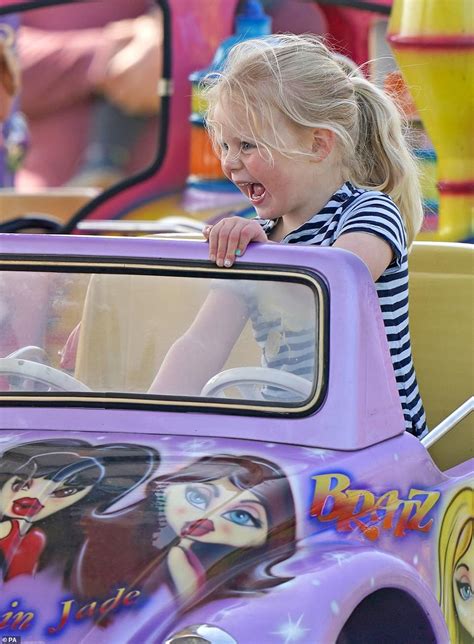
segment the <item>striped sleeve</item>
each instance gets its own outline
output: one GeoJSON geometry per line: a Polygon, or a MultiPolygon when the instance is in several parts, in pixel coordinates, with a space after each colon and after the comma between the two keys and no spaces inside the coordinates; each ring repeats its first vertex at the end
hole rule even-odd
{"type": "Polygon", "coordinates": [[[377,235],[391,246],[394,256],[389,268],[400,268],[406,253],[406,231],[399,210],[389,196],[379,192],[370,191],[362,194],[346,212],[341,220],[341,225],[337,233],[337,237],[350,232],[360,232],[377,235]]]}

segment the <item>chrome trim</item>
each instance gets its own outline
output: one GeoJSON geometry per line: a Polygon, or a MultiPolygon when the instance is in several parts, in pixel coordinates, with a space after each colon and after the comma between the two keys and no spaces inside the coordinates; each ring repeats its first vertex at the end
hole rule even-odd
{"type": "Polygon", "coordinates": [[[197,624],[188,626],[166,639],[164,644],[237,644],[237,641],[222,628],[207,624],[197,624]]]}

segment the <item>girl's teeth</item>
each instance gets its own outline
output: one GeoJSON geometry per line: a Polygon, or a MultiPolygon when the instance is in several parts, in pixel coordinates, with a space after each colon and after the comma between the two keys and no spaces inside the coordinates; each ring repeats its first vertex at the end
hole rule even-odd
{"type": "Polygon", "coordinates": [[[251,197],[254,199],[261,197],[264,193],[265,189],[263,185],[258,183],[253,183],[251,189],[251,197]]]}

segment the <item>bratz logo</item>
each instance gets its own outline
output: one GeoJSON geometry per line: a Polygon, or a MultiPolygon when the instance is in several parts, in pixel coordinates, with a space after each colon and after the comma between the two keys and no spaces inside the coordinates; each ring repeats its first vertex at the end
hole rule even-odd
{"type": "Polygon", "coordinates": [[[338,532],[352,532],[358,530],[370,541],[378,540],[382,530],[391,531],[395,537],[403,537],[409,531],[429,532],[433,524],[433,518],[426,518],[440,497],[440,492],[422,490],[415,488],[410,489],[406,498],[400,498],[398,490],[390,490],[379,496],[368,490],[351,488],[351,480],[347,475],[340,473],[332,473],[312,477],[315,483],[314,492],[310,515],[322,523],[333,524],[338,532]]]}

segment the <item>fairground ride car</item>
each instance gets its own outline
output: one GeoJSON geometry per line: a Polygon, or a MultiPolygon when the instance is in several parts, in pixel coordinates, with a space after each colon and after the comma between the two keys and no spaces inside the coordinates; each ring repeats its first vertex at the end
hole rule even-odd
{"type": "MultiPolygon", "coordinates": [[[[0,608],[0,635],[30,641],[121,643],[225,643],[464,642],[473,636],[473,450],[464,416],[473,406],[469,401],[447,422],[433,429],[424,443],[406,433],[376,294],[368,269],[354,255],[338,249],[254,245],[231,269],[217,269],[207,259],[207,245],[198,241],[35,235],[0,236],[1,411],[0,420],[0,557],[3,580],[0,608]],[[148,391],[170,345],[188,329],[207,295],[216,291],[245,299],[252,317],[257,312],[269,330],[263,365],[260,348],[246,322],[226,361],[199,391],[189,395],[148,391]],[[304,377],[284,368],[302,364],[304,377]],[[448,443],[436,457],[437,445],[448,443]]],[[[473,361],[461,363],[469,349],[466,343],[459,359],[468,388],[473,361]]],[[[472,274],[459,272],[458,280],[472,289],[472,274]]],[[[458,340],[463,332],[462,310],[451,311],[459,321],[458,340]]],[[[472,247],[459,244],[461,254],[472,260],[472,247]]],[[[208,339],[214,344],[225,341],[220,331],[208,339]]],[[[461,298],[468,325],[472,308],[461,298]]],[[[445,371],[437,384],[450,390],[445,371]]],[[[440,244],[445,251],[457,245],[440,244]]]]}

